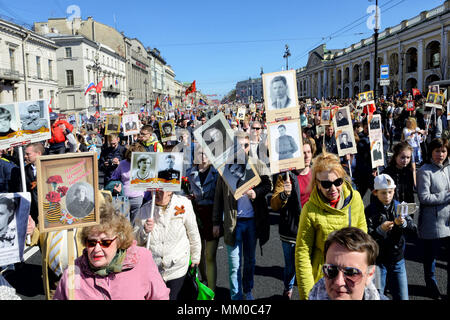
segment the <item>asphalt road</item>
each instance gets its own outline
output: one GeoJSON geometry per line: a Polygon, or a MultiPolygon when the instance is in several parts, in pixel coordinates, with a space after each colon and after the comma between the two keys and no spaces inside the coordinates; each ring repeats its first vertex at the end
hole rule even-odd
{"type": "MultiPolygon", "coordinates": [[[[283,273],[284,261],[282,248],[278,233],[278,223],[279,215],[271,212],[271,232],[270,239],[261,252],[257,247],[253,296],[260,301],[271,301],[283,299],[282,295],[283,289],[283,273]]],[[[25,251],[26,262],[17,267],[15,272],[8,273],[4,276],[16,289],[17,293],[25,300],[45,300],[41,276],[42,272],[40,251],[35,248],[30,248],[25,251]]],[[[431,300],[426,296],[421,258],[423,250],[419,241],[408,240],[406,248],[406,263],[410,300],[431,300]]],[[[228,266],[226,250],[222,238],[219,243],[219,248],[217,254],[218,274],[216,296],[217,301],[229,301],[228,266]]],[[[436,264],[436,277],[442,294],[446,293],[447,274],[445,269],[446,263],[441,257],[436,264]]],[[[293,292],[293,301],[299,298],[296,285],[293,292]]],[[[367,205],[370,193],[368,191],[362,201],[367,205]]],[[[414,218],[417,224],[417,214],[414,218]]]]}

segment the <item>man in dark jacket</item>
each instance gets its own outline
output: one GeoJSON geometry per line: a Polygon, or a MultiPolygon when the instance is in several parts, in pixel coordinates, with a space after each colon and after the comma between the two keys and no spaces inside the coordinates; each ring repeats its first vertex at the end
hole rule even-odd
{"type": "MultiPolygon", "coordinates": [[[[262,180],[259,184],[246,192],[237,201],[234,197],[233,194],[221,176],[217,181],[213,213],[213,233],[216,238],[220,233],[220,227],[223,223],[224,233],[224,241],[227,247],[229,266],[230,296],[232,300],[242,300],[243,296],[246,300],[253,300],[252,292],[256,257],[255,259],[256,243],[258,239],[261,247],[268,241],[270,233],[269,215],[267,202],[265,197],[271,191],[272,185],[269,177],[270,173],[264,163],[257,159],[249,157],[247,161],[254,161],[256,170],[262,180]],[[243,265],[243,276],[242,280],[237,278],[243,265]]],[[[239,133],[237,141],[244,151],[247,156],[250,149],[250,142],[248,134],[239,133]]]]}
{"type": "Polygon", "coordinates": [[[37,157],[43,155],[45,151],[43,144],[39,142],[35,143],[29,144],[24,148],[24,158],[27,164],[25,167],[25,173],[27,192],[31,192],[31,198],[30,215],[36,224],[38,224],[38,201],[37,190],[36,171],[36,167],[35,165],[37,157]]]}
{"type": "Polygon", "coordinates": [[[120,139],[116,133],[112,133],[108,135],[109,146],[103,145],[99,161],[99,168],[104,174],[104,186],[109,182],[112,173],[117,167],[120,161],[124,159],[125,150],[126,150],[124,146],[120,145],[120,139]]]}

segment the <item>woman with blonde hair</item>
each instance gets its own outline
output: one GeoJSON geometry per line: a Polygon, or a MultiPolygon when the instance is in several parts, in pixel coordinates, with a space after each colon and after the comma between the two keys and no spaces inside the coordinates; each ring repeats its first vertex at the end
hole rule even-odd
{"type": "Polygon", "coordinates": [[[337,155],[325,152],[313,159],[310,185],[311,193],[308,201],[302,208],[296,241],[295,258],[295,266],[300,299],[307,299],[310,291],[315,283],[323,276],[321,269],[324,262],[324,244],[329,234],[333,231],[350,226],[360,228],[367,233],[367,227],[363,202],[359,192],[353,189],[351,180],[342,166],[337,155]]]}

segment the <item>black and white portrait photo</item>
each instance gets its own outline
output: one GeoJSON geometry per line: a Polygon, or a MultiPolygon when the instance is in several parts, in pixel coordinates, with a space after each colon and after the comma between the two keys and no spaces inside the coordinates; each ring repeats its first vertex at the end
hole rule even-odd
{"type": "Polygon", "coordinates": [[[30,193],[2,193],[0,196],[0,266],[17,263],[21,261],[25,244],[25,240],[31,201],[31,197],[30,193]]]}
{"type": "Polygon", "coordinates": [[[183,161],[182,153],[158,153],[158,178],[161,182],[166,183],[176,180],[178,184],[181,178],[182,159],[183,161]]]}
{"type": "Polygon", "coordinates": [[[203,125],[194,131],[194,136],[213,165],[214,164],[217,168],[226,161],[230,153],[233,153],[234,139],[234,134],[229,124],[225,118],[223,113],[221,112],[203,125]]]}
{"type": "Polygon", "coordinates": [[[161,138],[162,142],[171,141],[175,141],[176,139],[175,125],[173,120],[169,120],[167,121],[163,121],[159,122],[160,130],[161,134],[161,138]]]}
{"type": "Polygon", "coordinates": [[[66,197],[66,208],[70,214],[76,218],[81,219],[89,215],[94,209],[94,190],[92,186],[86,182],[79,182],[69,187],[66,197]]]}
{"type": "Polygon", "coordinates": [[[0,108],[0,139],[5,139],[11,137],[11,134],[16,132],[18,130],[16,122],[15,108],[14,104],[10,104],[12,105],[1,105],[0,108]]]}
{"type": "Polygon", "coordinates": [[[349,125],[348,115],[346,111],[346,109],[339,109],[336,114],[336,123],[337,127],[340,127],[349,125]]]}
{"type": "Polygon", "coordinates": [[[321,109],[321,120],[324,121],[330,121],[330,109],[321,109]]]}
{"type": "Polygon", "coordinates": [[[372,153],[373,161],[377,161],[382,159],[382,150],[381,143],[380,141],[376,141],[373,146],[372,151],[372,153]]]}
{"type": "Polygon", "coordinates": [[[18,208],[18,199],[5,196],[2,193],[0,196],[0,249],[9,248],[17,246],[17,230],[15,216],[16,209],[18,208]]]}
{"type": "Polygon", "coordinates": [[[119,123],[120,118],[116,116],[108,116],[107,121],[108,119],[107,127],[107,131],[114,132],[118,132],[119,130],[119,123]]]}
{"type": "Polygon", "coordinates": [[[134,134],[138,134],[140,129],[139,124],[140,123],[138,114],[127,114],[122,116],[122,120],[123,132],[125,136],[133,135],[134,134]]]}
{"type": "Polygon", "coordinates": [[[248,162],[244,164],[233,163],[231,164],[227,164],[223,167],[223,171],[222,176],[228,185],[231,190],[233,194],[240,188],[246,184],[249,181],[255,177],[255,173],[253,172],[252,168],[248,162]]]}
{"type": "Polygon", "coordinates": [[[143,181],[156,177],[156,153],[150,153],[144,152],[146,153],[134,153],[132,161],[133,164],[131,180],[137,179],[143,181]]]}
{"type": "Polygon", "coordinates": [[[125,130],[128,131],[133,130],[137,130],[137,122],[135,121],[131,121],[133,122],[129,122],[125,123],[125,130]]]}
{"type": "Polygon", "coordinates": [[[286,77],[282,75],[280,75],[273,78],[270,82],[270,95],[271,103],[269,109],[285,109],[291,105],[291,100],[289,96],[289,86],[286,77]]]}
{"type": "Polygon", "coordinates": [[[275,150],[278,155],[278,160],[283,160],[290,159],[294,158],[294,154],[299,151],[299,146],[294,137],[288,134],[287,133],[287,128],[285,124],[281,124],[276,127],[278,131],[278,136],[275,141],[275,150]]]}
{"type": "Polygon", "coordinates": [[[370,130],[377,130],[381,129],[381,127],[380,118],[378,117],[374,117],[370,122],[370,130]]]}
{"type": "Polygon", "coordinates": [[[429,92],[427,96],[427,101],[425,102],[432,104],[434,104],[436,99],[436,93],[429,92]]]}
{"type": "Polygon", "coordinates": [[[262,75],[264,98],[264,102],[266,110],[267,118],[269,122],[275,121],[282,116],[285,118],[293,118],[298,117],[298,109],[295,110],[298,105],[297,86],[295,69],[281,72],[267,73],[262,75]],[[290,112],[286,110],[290,108],[290,112]]]}
{"type": "Polygon", "coordinates": [[[33,101],[29,102],[19,103],[19,109],[21,122],[21,126],[22,130],[31,131],[38,131],[43,128],[49,128],[49,121],[48,108],[46,108],[44,99],[37,101],[33,101]]]}
{"type": "Polygon", "coordinates": [[[444,95],[440,94],[436,94],[435,104],[442,106],[444,103],[444,95]]]}
{"type": "Polygon", "coordinates": [[[439,93],[440,86],[438,85],[432,85],[430,86],[429,87],[429,92],[438,93],[439,93]]]}
{"type": "Polygon", "coordinates": [[[354,147],[349,136],[349,133],[345,131],[339,135],[340,150],[341,149],[346,149],[354,147]]]}

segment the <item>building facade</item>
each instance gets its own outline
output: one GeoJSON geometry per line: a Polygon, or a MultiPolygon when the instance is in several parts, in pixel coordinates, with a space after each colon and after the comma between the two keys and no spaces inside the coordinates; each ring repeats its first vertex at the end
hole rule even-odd
{"type": "Polygon", "coordinates": [[[126,38],[127,56],[127,72],[128,86],[129,108],[129,112],[140,112],[141,107],[150,103],[149,97],[152,91],[151,70],[150,66],[151,62],[151,57],[148,53],[144,45],[137,39],[130,39],[126,38]]]}
{"type": "Polygon", "coordinates": [[[248,80],[238,82],[236,85],[236,101],[243,103],[251,103],[252,98],[254,102],[262,102],[263,98],[263,91],[262,78],[253,79],[249,78],[248,80]]]}
{"type": "Polygon", "coordinates": [[[331,97],[346,98],[355,97],[358,93],[373,90],[374,76],[377,81],[376,96],[393,94],[398,90],[409,91],[413,88],[417,88],[422,92],[427,92],[429,84],[434,81],[448,79],[449,69],[449,61],[450,1],[445,1],[442,5],[431,10],[422,12],[418,15],[402,22],[379,33],[378,40],[377,69],[374,75],[374,37],[367,38],[344,49],[328,50],[324,44],[311,51],[306,66],[297,70],[297,86],[299,98],[315,97],[320,99],[331,97]],[[379,86],[380,70],[380,65],[389,65],[389,86],[379,86]]]}
{"type": "Polygon", "coordinates": [[[57,109],[58,102],[57,95],[58,88],[57,75],[56,52],[58,48],[54,41],[48,39],[30,30],[23,27],[4,20],[0,20],[0,104],[30,100],[47,99],[52,101],[51,107],[57,109]]]}
{"type": "Polygon", "coordinates": [[[60,111],[69,113],[72,112],[79,112],[92,114],[97,111],[118,112],[125,102],[127,97],[126,59],[105,45],[91,41],[83,36],[79,35],[48,34],[47,37],[53,40],[59,47],[57,51],[58,78],[60,111]],[[101,93],[91,90],[85,96],[85,91],[88,85],[92,82],[96,85],[103,80],[103,85],[101,93]]]}

